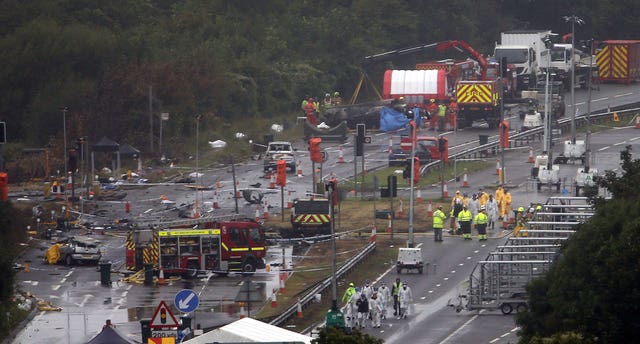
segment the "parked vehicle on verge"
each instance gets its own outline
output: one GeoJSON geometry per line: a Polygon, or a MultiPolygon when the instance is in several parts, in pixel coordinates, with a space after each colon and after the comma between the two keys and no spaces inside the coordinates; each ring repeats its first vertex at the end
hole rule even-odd
{"type": "MultiPolygon", "coordinates": [[[[438,144],[438,137],[425,137],[416,137],[417,144],[416,145],[415,156],[419,158],[421,163],[426,163],[435,160],[441,159],[441,155],[438,144]]],[[[409,137],[403,137],[400,143],[392,145],[392,151],[389,155],[389,166],[404,166],[408,158],[410,158],[411,152],[411,143],[409,137]]]]}

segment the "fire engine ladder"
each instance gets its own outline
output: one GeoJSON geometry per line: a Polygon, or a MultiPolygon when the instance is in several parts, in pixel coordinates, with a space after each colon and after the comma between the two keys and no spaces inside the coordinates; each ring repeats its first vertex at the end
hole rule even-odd
{"type": "Polygon", "coordinates": [[[137,221],[133,224],[139,228],[167,227],[184,226],[195,226],[203,223],[212,222],[229,221],[236,220],[240,218],[244,218],[244,215],[234,214],[229,215],[215,216],[203,216],[198,218],[186,219],[173,220],[167,219],[151,219],[147,221],[137,221]]]}

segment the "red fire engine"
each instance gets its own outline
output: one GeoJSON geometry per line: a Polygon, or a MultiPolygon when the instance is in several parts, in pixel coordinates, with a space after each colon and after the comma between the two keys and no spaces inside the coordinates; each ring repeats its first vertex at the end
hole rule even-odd
{"type": "Polygon", "coordinates": [[[194,277],[201,272],[209,271],[224,275],[233,272],[252,273],[257,269],[265,267],[264,258],[266,254],[266,244],[264,230],[259,223],[249,220],[239,220],[237,221],[207,222],[202,224],[203,229],[191,229],[181,228],[136,230],[129,233],[126,242],[126,267],[130,270],[139,270],[146,264],[153,264],[155,270],[162,270],[165,275],[181,275],[187,277],[194,277]]]}

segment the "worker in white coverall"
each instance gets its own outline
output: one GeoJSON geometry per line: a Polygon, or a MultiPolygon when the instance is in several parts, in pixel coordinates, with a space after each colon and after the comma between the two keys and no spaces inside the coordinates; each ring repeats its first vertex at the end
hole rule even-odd
{"type": "Polygon", "coordinates": [[[381,315],[382,309],[376,292],[374,292],[371,297],[369,301],[369,305],[372,322],[372,326],[375,328],[380,328],[381,324],[381,315]]]}
{"type": "Polygon", "coordinates": [[[391,300],[391,293],[385,282],[382,282],[380,287],[379,287],[377,291],[378,297],[378,301],[381,306],[381,317],[382,319],[386,319],[387,313],[387,306],[391,300]]]}
{"type": "Polygon", "coordinates": [[[344,315],[345,323],[345,327],[350,328],[355,327],[356,323],[357,310],[355,304],[358,299],[359,299],[360,295],[359,288],[355,286],[355,291],[349,298],[345,306],[344,315]]]}
{"type": "Polygon", "coordinates": [[[408,316],[410,304],[413,302],[413,297],[411,289],[407,284],[406,280],[399,292],[400,313],[398,315],[398,319],[405,318],[408,316]]]}

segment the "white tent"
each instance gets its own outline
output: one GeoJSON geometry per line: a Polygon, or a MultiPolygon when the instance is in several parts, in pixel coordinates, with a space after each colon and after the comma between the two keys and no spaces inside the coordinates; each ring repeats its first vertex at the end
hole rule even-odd
{"type": "Polygon", "coordinates": [[[256,342],[267,342],[311,344],[312,337],[307,336],[275,326],[247,317],[206,333],[182,343],[187,344],[201,344],[219,342],[249,343],[256,342]]]}

